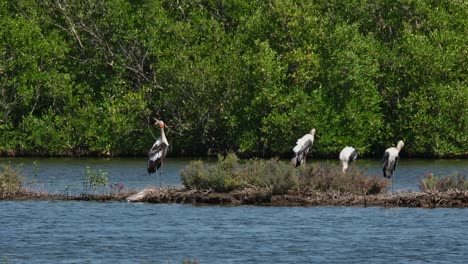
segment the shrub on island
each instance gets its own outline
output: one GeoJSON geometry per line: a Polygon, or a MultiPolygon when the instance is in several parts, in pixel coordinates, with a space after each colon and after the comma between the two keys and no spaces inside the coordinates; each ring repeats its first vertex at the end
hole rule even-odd
{"type": "Polygon", "coordinates": [[[10,164],[0,164],[0,197],[4,198],[16,195],[16,194],[22,190],[22,185],[24,181],[24,177],[20,176],[20,170],[11,166],[10,164]]]}
{"type": "Polygon", "coordinates": [[[347,172],[343,173],[339,167],[328,164],[317,163],[310,166],[308,165],[295,169],[288,163],[275,158],[270,160],[254,159],[242,162],[235,154],[231,153],[224,157],[219,154],[217,163],[213,165],[209,165],[200,160],[191,162],[181,173],[182,182],[186,187],[196,189],[209,189],[219,192],[228,192],[239,189],[247,188],[251,188],[267,190],[273,195],[284,194],[290,191],[296,191],[305,192],[309,191],[324,192],[337,192],[349,194],[377,194],[386,190],[389,184],[388,180],[380,178],[376,176],[367,176],[363,171],[353,167],[347,172]]]}
{"type": "Polygon", "coordinates": [[[455,172],[450,175],[442,175],[438,176],[431,173],[427,174],[423,179],[419,179],[419,187],[422,192],[435,192],[458,191],[464,191],[468,190],[468,182],[465,177],[459,172],[455,172]]]}

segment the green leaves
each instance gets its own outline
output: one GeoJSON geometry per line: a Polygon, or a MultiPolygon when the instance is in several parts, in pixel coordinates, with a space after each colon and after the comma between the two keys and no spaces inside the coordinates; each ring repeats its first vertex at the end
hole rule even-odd
{"type": "Polygon", "coordinates": [[[300,1],[210,1],[126,1],[122,0],[72,1],[67,0],[47,1],[0,1],[0,133],[0,151],[13,154],[17,151],[45,155],[111,155],[144,153],[154,140],[151,116],[163,119],[169,125],[168,135],[173,153],[204,155],[208,152],[237,151],[245,155],[290,155],[295,140],[314,127],[318,130],[313,152],[322,155],[335,155],[344,145],[367,146],[360,154],[379,155],[385,147],[401,138],[409,142],[403,153],[413,155],[466,155],[467,47],[467,5],[459,1],[338,1],[334,0],[300,1]]]}
{"type": "Polygon", "coordinates": [[[90,194],[96,194],[99,188],[103,188],[107,185],[109,172],[100,169],[97,171],[87,166],[85,172],[85,176],[83,181],[83,185],[82,196],[86,196],[90,194]],[[94,191],[91,193],[91,189],[94,191]]]}

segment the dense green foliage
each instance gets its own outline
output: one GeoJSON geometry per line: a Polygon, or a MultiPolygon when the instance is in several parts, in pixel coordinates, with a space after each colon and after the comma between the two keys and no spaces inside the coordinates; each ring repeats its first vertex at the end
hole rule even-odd
{"type": "Polygon", "coordinates": [[[374,176],[366,176],[363,171],[357,169],[352,167],[344,174],[339,166],[333,166],[325,164],[318,164],[302,166],[297,169],[284,162],[274,159],[267,160],[259,159],[253,159],[241,162],[235,154],[230,153],[226,157],[218,156],[218,162],[211,166],[206,164],[202,161],[193,161],[185,168],[181,172],[182,183],[189,188],[209,190],[213,190],[217,192],[229,192],[238,189],[249,188],[253,188],[257,190],[264,190],[268,195],[284,194],[290,191],[311,192],[309,191],[324,192],[335,192],[351,194],[377,194],[385,191],[390,181],[374,176]]]}
{"type": "Polygon", "coordinates": [[[151,116],[163,119],[169,127],[168,135],[172,154],[205,154],[209,152],[234,151],[248,155],[289,155],[296,139],[314,127],[318,130],[314,150],[315,155],[336,155],[346,144],[359,147],[361,155],[380,155],[384,149],[403,139],[406,143],[404,155],[448,156],[466,156],[468,148],[467,118],[468,104],[467,72],[468,68],[468,3],[460,0],[356,0],[348,1],[326,0],[298,1],[274,0],[148,0],[136,1],[114,0],[0,0],[0,153],[4,155],[112,155],[145,153],[159,132],[151,123],[151,116]]]}

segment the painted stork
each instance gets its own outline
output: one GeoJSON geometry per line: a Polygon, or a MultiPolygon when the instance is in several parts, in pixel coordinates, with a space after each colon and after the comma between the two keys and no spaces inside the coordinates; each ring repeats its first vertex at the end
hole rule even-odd
{"type": "Polygon", "coordinates": [[[301,165],[301,164],[305,164],[306,158],[311,147],[312,147],[316,130],[313,128],[310,132],[310,133],[304,135],[304,136],[297,140],[296,145],[293,149],[294,155],[292,162],[293,167],[297,167],[301,165]]]}
{"type": "Polygon", "coordinates": [[[339,158],[343,167],[342,170],[344,173],[348,169],[348,165],[357,159],[358,153],[357,149],[354,149],[356,148],[349,146],[345,146],[347,147],[343,148],[339,155],[339,158]]]}
{"type": "Polygon", "coordinates": [[[391,147],[385,150],[385,152],[382,160],[383,168],[383,173],[384,177],[388,178],[392,178],[392,191],[393,189],[393,181],[394,177],[392,177],[393,174],[396,168],[397,164],[399,160],[399,153],[403,147],[404,143],[401,139],[398,143],[396,149],[395,147],[391,147]]]}
{"type": "Polygon", "coordinates": [[[153,145],[149,153],[149,157],[147,165],[147,170],[149,174],[156,172],[161,166],[163,162],[165,157],[166,157],[169,145],[168,141],[165,135],[164,128],[166,127],[164,121],[155,119],[155,125],[159,125],[161,131],[161,135],[156,141],[153,145]]]}

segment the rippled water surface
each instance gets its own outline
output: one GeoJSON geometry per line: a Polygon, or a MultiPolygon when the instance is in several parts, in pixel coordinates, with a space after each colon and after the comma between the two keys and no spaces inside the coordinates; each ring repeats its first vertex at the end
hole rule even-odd
{"type": "MultiPolygon", "coordinates": [[[[191,205],[130,203],[124,202],[101,203],[93,202],[0,201],[0,262],[7,263],[182,263],[184,259],[197,260],[201,263],[462,263],[468,263],[468,209],[447,209],[323,207],[195,206],[191,205]]],[[[0,162],[23,163],[23,172],[36,188],[62,192],[67,185],[79,191],[86,166],[109,172],[109,180],[124,184],[128,188],[139,188],[156,184],[156,177],[145,173],[145,161],[138,159],[114,159],[108,160],[78,159],[0,159],[0,162]]],[[[429,172],[448,174],[458,170],[466,175],[468,164],[466,160],[437,161],[415,160],[403,160],[397,170],[395,188],[403,190],[417,190],[417,179],[429,172]]],[[[158,182],[168,185],[180,184],[179,172],[190,161],[169,159],[158,182]]],[[[381,174],[379,161],[361,160],[357,165],[368,170],[369,174],[381,174]]]]}
{"type": "Polygon", "coordinates": [[[344,262],[399,263],[467,263],[468,259],[468,209],[418,209],[396,208],[390,209],[372,208],[322,207],[259,207],[247,206],[235,207],[143,204],[71,202],[1,202],[0,235],[0,255],[12,263],[181,263],[185,259],[197,260],[201,263],[340,263],[344,262]]]}

